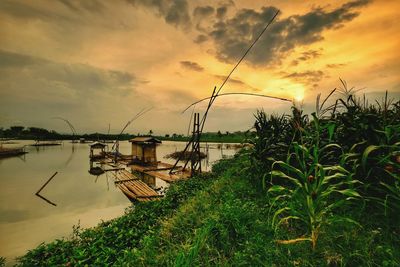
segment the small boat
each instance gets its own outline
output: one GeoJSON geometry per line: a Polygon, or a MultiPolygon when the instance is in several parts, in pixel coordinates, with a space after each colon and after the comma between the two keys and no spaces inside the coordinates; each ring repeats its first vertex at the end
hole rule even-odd
{"type": "Polygon", "coordinates": [[[30,145],[31,146],[39,147],[40,146],[57,146],[62,144],[62,142],[60,141],[36,141],[35,143],[30,145]]]}
{"type": "Polygon", "coordinates": [[[28,152],[24,151],[24,148],[6,148],[0,147],[0,158],[11,157],[15,156],[19,156],[27,153],[28,152]]]}

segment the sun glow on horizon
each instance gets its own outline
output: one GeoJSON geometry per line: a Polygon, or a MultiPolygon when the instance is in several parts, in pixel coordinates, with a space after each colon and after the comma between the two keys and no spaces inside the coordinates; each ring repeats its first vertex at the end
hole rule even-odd
{"type": "Polygon", "coordinates": [[[297,93],[294,98],[296,101],[301,102],[304,100],[304,92],[297,92],[297,93]]]}

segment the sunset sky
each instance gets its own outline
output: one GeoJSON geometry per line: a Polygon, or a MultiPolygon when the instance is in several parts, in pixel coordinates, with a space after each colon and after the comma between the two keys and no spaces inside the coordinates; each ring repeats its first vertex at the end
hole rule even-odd
{"type": "MultiPolygon", "coordinates": [[[[340,86],[339,76],[371,99],[381,98],[386,89],[393,98],[400,99],[400,0],[378,1],[359,0],[351,1],[284,1],[140,0],[102,1],[98,0],[57,0],[15,1],[1,0],[0,5],[0,128],[15,125],[42,127],[68,133],[66,124],[51,117],[60,116],[69,120],[79,133],[90,132],[107,132],[109,122],[112,134],[120,131],[124,124],[143,108],[154,108],[126,129],[131,133],[147,133],[150,129],[156,134],[187,132],[191,110],[182,115],[181,111],[196,100],[209,96],[215,86],[219,86],[238,60],[276,12],[280,9],[280,14],[236,70],[221,92],[245,92],[271,95],[293,99],[303,99],[305,109],[312,112],[317,94],[327,95],[333,88],[340,86]]],[[[204,131],[223,131],[246,130],[252,126],[255,111],[262,108],[268,113],[290,112],[290,103],[265,98],[226,96],[215,101],[204,131]]],[[[195,106],[197,111],[204,112],[205,104],[195,106]]]]}

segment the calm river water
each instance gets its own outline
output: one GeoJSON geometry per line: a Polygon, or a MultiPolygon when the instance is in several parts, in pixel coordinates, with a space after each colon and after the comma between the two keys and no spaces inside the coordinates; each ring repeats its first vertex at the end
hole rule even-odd
{"type": "MultiPolygon", "coordinates": [[[[108,220],[120,216],[131,203],[119,189],[115,187],[110,175],[93,176],[88,173],[89,167],[89,144],[73,144],[65,140],[61,146],[36,147],[26,146],[26,156],[0,159],[0,256],[7,258],[8,265],[14,262],[14,258],[23,254],[43,242],[48,242],[56,238],[67,237],[72,233],[72,226],[80,223],[81,227],[91,227],[96,225],[102,220],[108,220]],[[56,206],[51,205],[35,195],[38,190],[55,172],[59,172],[41,192],[43,196],[56,204],[56,206]]],[[[209,158],[203,161],[202,166],[209,169],[212,163],[224,156],[230,156],[235,153],[235,149],[225,145],[213,144],[209,144],[209,158]]],[[[184,149],[185,142],[175,142],[165,141],[157,147],[157,159],[165,162],[174,163],[174,160],[164,158],[164,155],[184,149]]],[[[120,143],[120,152],[124,154],[130,154],[130,143],[125,141],[120,143]]],[[[19,144],[8,144],[3,147],[21,146],[30,144],[34,141],[15,141],[19,144]]]]}

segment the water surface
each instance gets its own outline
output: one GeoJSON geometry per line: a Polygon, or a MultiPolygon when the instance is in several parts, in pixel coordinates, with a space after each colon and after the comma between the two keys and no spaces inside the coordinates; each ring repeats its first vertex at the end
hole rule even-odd
{"type": "MultiPolygon", "coordinates": [[[[9,264],[13,262],[14,258],[23,254],[43,242],[48,242],[57,238],[67,237],[71,234],[73,225],[79,224],[83,227],[91,227],[96,225],[102,220],[108,220],[120,216],[131,203],[114,184],[111,175],[94,176],[88,173],[90,167],[89,158],[89,144],[73,144],[65,140],[61,146],[33,147],[27,146],[26,151],[30,152],[24,156],[0,159],[0,256],[6,257],[9,264]],[[51,205],[35,195],[39,189],[55,172],[59,172],[40,193],[57,206],[51,205]]],[[[232,156],[235,152],[234,148],[218,144],[208,144],[209,148],[208,158],[202,162],[203,169],[209,170],[212,163],[224,156],[232,156]]],[[[164,141],[157,149],[157,159],[169,163],[174,163],[173,159],[164,158],[166,154],[181,150],[185,147],[185,143],[164,141]]],[[[120,143],[120,152],[124,154],[130,154],[130,143],[125,141],[120,143]]],[[[34,141],[17,141],[18,144],[3,145],[9,147],[27,145],[34,141]]],[[[157,186],[163,186],[163,181],[157,181],[157,186]]]]}

